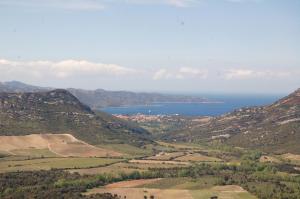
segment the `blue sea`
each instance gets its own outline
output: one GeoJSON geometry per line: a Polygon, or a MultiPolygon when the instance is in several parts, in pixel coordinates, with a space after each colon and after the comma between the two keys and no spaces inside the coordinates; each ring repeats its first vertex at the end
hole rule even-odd
{"type": "Polygon", "coordinates": [[[222,103],[156,103],[148,105],[127,106],[123,107],[108,107],[101,110],[113,114],[133,115],[138,113],[142,114],[155,115],[172,115],[176,114],[188,116],[216,116],[224,114],[243,107],[248,107],[266,105],[271,104],[284,96],[274,96],[242,95],[227,95],[219,96],[214,95],[210,96],[204,96],[207,98],[222,103]]]}

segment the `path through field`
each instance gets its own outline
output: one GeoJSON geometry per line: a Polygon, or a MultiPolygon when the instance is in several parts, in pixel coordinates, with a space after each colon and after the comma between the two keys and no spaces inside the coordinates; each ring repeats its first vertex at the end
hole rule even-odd
{"type": "Polygon", "coordinates": [[[140,187],[147,184],[158,183],[162,179],[142,179],[140,180],[136,180],[124,181],[110,184],[104,187],[96,188],[90,190],[84,194],[89,195],[99,193],[110,193],[114,195],[118,195],[120,198],[135,199],[142,199],[147,197],[149,199],[152,195],[156,199],[208,199],[216,195],[219,199],[258,199],[249,193],[241,187],[236,185],[220,186],[215,186],[210,188],[204,189],[189,190],[187,189],[177,189],[173,188],[169,189],[144,188],[135,188],[140,187]]]}
{"type": "Polygon", "coordinates": [[[122,154],[114,151],[93,146],[89,144],[77,139],[70,134],[30,134],[32,135],[18,136],[0,136],[0,151],[4,151],[13,154],[14,150],[37,149],[47,149],[53,153],[59,156],[66,157],[104,157],[121,156],[122,154]]]}
{"type": "Polygon", "coordinates": [[[123,181],[115,183],[110,184],[104,187],[107,188],[130,188],[140,186],[147,184],[150,184],[158,181],[162,179],[160,178],[157,178],[153,179],[141,179],[137,180],[123,181]]]}

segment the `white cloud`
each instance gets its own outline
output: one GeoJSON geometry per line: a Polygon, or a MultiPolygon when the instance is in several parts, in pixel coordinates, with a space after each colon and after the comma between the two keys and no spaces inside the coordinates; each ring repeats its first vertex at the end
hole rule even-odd
{"type": "Polygon", "coordinates": [[[186,67],[182,67],[179,69],[179,73],[187,75],[195,76],[205,78],[207,77],[207,72],[208,74],[207,70],[201,70],[197,68],[186,67]]]}
{"type": "Polygon", "coordinates": [[[69,10],[101,10],[105,8],[103,1],[99,0],[0,0],[0,5],[9,6],[30,7],[35,7],[39,8],[43,7],[48,8],[53,8],[69,10]]]}
{"type": "Polygon", "coordinates": [[[197,0],[0,0],[0,5],[9,6],[29,7],[48,8],[53,8],[71,10],[101,10],[110,5],[115,4],[149,4],[164,5],[168,5],[176,7],[187,7],[197,2],[197,0]]]}
{"type": "Polygon", "coordinates": [[[184,79],[195,78],[199,78],[203,79],[207,78],[208,71],[207,70],[203,70],[196,68],[186,67],[182,67],[174,70],[168,69],[170,70],[164,69],[160,69],[154,73],[153,78],[154,80],[167,79],[184,79]]]}
{"type": "Polygon", "coordinates": [[[157,80],[165,78],[168,76],[168,73],[166,69],[161,69],[156,72],[155,73],[153,77],[154,80],[157,80]]]}
{"type": "Polygon", "coordinates": [[[292,75],[291,71],[275,70],[261,70],[243,69],[229,69],[231,70],[226,70],[224,73],[224,78],[228,80],[235,79],[242,79],[261,78],[284,78],[288,77],[292,75]]]}
{"type": "MultiPolygon", "coordinates": [[[[198,4],[205,0],[0,0],[0,5],[9,6],[27,7],[36,8],[49,8],[69,10],[86,11],[96,11],[101,10],[114,4],[138,4],[136,5],[142,4],[163,5],[167,5],[175,7],[190,7],[194,5],[198,4]]],[[[263,0],[222,0],[224,1],[232,3],[255,2],[259,2],[263,0]]]]}
{"type": "Polygon", "coordinates": [[[63,78],[75,75],[101,75],[120,76],[124,75],[135,74],[137,71],[131,68],[126,67],[114,64],[107,64],[91,62],[84,60],[64,60],[56,62],[52,61],[13,61],[5,59],[0,59],[0,75],[16,75],[21,74],[28,75],[36,77],[43,77],[52,76],[60,78],[63,78]]]}
{"type": "Polygon", "coordinates": [[[185,7],[189,5],[190,1],[186,0],[167,0],[167,3],[173,6],[178,7],[185,7]]]}
{"type": "Polygon", "coordinates": [[[254,71],[246,69],[229,69],[231,70],[227,70],[224,75],[225,79],[231,79],[240,78],[238,79],[248,78],[254,75],[254,71]]]}
{"type": "Polygon", "coordinates": [[[144,79],[161,80],[177,81],[180,80],[195,81],[202,80],[211,81],[238,80],[250,80],[254,82],[261,81],[293,80],[298,78],[300,74],[300,71],[295,69],[273,69],[273,70],[265,68],[261,69],[247,68],[234,68],[226,70],[218,70],[201,68],[191,67],[167,68],[162,68],[155,71],[148,71],[144,68],[137,69],[114,64],[108,64],[83,60],[68,59],[59,61],[44,60],[24,61],[18,61],[6,59],[0,59],[0,79],[5,80],[35,80],[40,81],[44,80],[59,81],[69,80],[79,78],[85,79],[87,81],[92,78],[106,79],[112,81],[117,77],[121,79],[131,80],[135,81],[142,78],[144,79]]]}

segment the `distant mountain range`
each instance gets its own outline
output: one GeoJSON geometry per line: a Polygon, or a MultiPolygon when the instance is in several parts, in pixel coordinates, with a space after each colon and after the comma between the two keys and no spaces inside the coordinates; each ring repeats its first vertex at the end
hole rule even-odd
{"type": "Polygon", "coordinates": [[[11,93],[0,92],[0,135],[17,135],[42,134],[55,133],[53,134],[67,133],[71,134],[77,138],[95,145],[103,143],[126,143],[139,146],[151,142],[149,138],[149,133],[145,130],[137,126],[119,119],[115,117],[102,112],[94,112],[87,106],[82,103],[68,91],[60,89],[51,91],[41,92],[11,93]]]}
{"type": "MultiPolygon", "coordinates": [[[[86,104],[93,104],[97,108],[96,99],[106,99],[100,103],[102,104],[111,105],[117,102],[110,102],[110,100],[117,99],[121,102],[125,101],[130,98],[129,103],[147,102],[142,96],[154,96],[154,94],[146,94],[126,92],[115,92],[99,90],[95,91],[87,91],[76,89],[69,89],[69,91],[60,89],[54,90],[50,88],[44,88],[26,85],[18,82],[0,83],[0,135],[19,135],[53,133],[53,134],[68,133],[79,139],[95,145],[106,143],[125,143],[139,146],[152,143],[153,136],[146,130],[132,123],[123,120],[102,112],[96,112],[89,108],[86,104]],[[78,96],[83,95],[80,102],[72,93],[78,96]],[[133,101],[140,98],[142,101],[133,101]],[[88,96],[89,99],[81,100],[88,96]],[[126,97],[127,95],[136,97],[126,97]]],[[[300,154],[300,88],[293,93],[286,97],[270,105],[258,107],[242,108],[227,114],[221,116],[196,120],[189,124],[184,128],[177,128],[162,135],[161,139],[169,141],[186,142],[224,143],[239,147],[246,148],[258,149],[269,152],[280,153],[295,153],[300,154]]],[[[183,98],[176,99],[192,100],[194,98],[183,98]]],[[[159,98],[152,97],[157,101],[159,98]]]]}
{"type": "MultiPolygon", "coordinates": [[[[205,98],[199,97],[180,95],[171,95],[156,93],[139,93],[127,91],[109,91],[101,89],[93,90],[86,90],[80,89],[71,88],[66,89],[75,96],[83,103],[89,106],[93,109],[98,109],[106,107],[113,107],[133,105],[143,105],[155,103],[162,103],[173,102],[180,103],[201,103],[214,102],[205,98]]],[[[15,81],[10,82],[6,82],[0,83],[0,92],[37,92],[54,90],[56,88],[42,87],[34,86],[15,81]]]]}
{"type": "Polygon", "coordinates": [[[170,140],[196,142],[222,142],[240,147],[259,149],[266,151],[281,153],[289,152],[300,153],[300,149],[299,145],[300,141],[300,88],[298,90],[286,97],[268,106],[245,108],[240,109],[228,114],[218,117],[212,118],[208,121],[200,122],[192,126],[185,130],[176,131],[165,135],[164,139],[170,140]]]}

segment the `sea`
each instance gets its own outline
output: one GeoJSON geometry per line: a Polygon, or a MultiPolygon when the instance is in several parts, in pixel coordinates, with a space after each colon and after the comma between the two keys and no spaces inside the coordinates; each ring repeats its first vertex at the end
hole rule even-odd
{"type": "Polygon", "coordinates": [[[224,114],[235,110],[244,107],[249,107],[267,105],[271,104],[284,96],[278,95],[211,95],[204,98],[211,99],[209,100],[214,102],[210,103],[156,103],[145,105],[124,106],[120,107],[111,107],[103,108],[102,111],[112,114],[133,115],[137,114],[154,115],[172,115],[195,116],[216,116],[224,114]]]}

